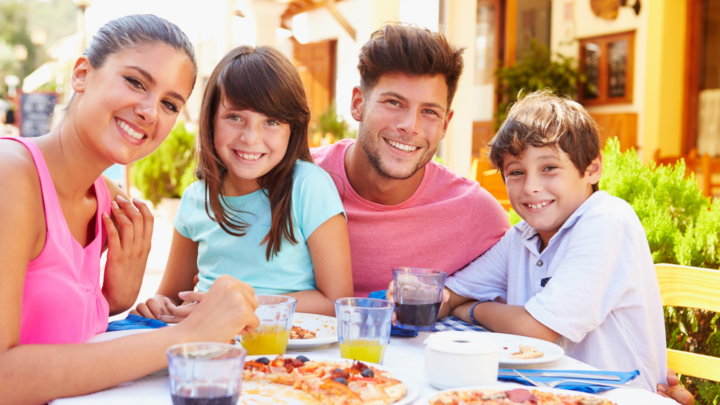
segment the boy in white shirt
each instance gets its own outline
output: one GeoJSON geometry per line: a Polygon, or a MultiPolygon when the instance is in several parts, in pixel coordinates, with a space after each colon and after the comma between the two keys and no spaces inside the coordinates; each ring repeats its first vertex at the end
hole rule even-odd
{"type": "Polygon", "coordinates": [[[441,310],[441,317],[449,313],[468,322],[479,323],[492,331],[527,336],[555,342],[564,348],[567,355],[603,370],[618,371],[640,370],[639,381],[649,390],[655,392],[657,383],[667,383],[665,326],[659,288],[649,247],[644,230],[632,207],[623,200],[598,190],[602,167],[597,126],[583,107],[576,103],[548,92],[537,92],[527,96],[512,107],[505,122],[491,143],[489,157],[504,177],[512,207],[525,220],[509,230],[496,245],[448,280],[449,300],[441,310]]]}

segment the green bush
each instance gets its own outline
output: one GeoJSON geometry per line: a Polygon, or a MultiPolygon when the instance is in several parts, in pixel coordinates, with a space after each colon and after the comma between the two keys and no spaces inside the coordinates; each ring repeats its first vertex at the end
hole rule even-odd
{"type": "Polygon", "coordinates": [[[310,128],[309,134],[311,135],[318,132],[324,135],[331,132],[334,136],[336,141],[341,139],[350,138],[355,138],[357,131],[350,127],[349,123],[341,116],[337,115],[335,102],[333,101],[329,107],[318,118],[317,124],[310,128]]]}
{"type": "MultiPolygon", "coordinates": [[[[712,202],[703,196],[693,176],[684,178],[685,165],[682,161],[673,167],[642,164],[634,149],[621,154],[618,139],[608,141],[603,153],[603,173],[599,188],[625,200],[633,207],[646,232],[654,262],[675,264],[716,269],[720,268],[720,257],[718,253],[720,246],[720,201],[712,202]]],[[[718,330],[720,314],[709,311],[668,307],[665,311],[667,344],[669,348],[720,357],[720,334],[718,330]]],[[[696,397],[698,404],[718,404],[720,400],[720,384],[695,378],[682,378],[685,385],[696,397]]],[[[509,216],[513,225],[522,219],[511,209],[509,216]]]]}
{"type": "Polygon", "coordinates": [[[181,197],[186,188],[195,180],[194,171],[195,167],[192,157],[192,149],[196,134],[188,132],[183,122],[178,122],[171,131],[167,138],[156,151],[131,166],[131,182],[142,194],[144,199],[151,201],[155,206],[164,198],[177,198],[181,197]]]}
{"type": "Polygon", "coordinates": [[[531,49],[526,53],[514,64],[508,67],[499,67],[494,73],[497,80],[496,92],[500,97],[495,115],[494,130],[498,130],[505,119],[509,108],[517,99],[521,92],[527,94],[536,90],[549,89],[572,98],[576,92],[578,84],[585,81],[585,76],[578,71],[576,59],[559,54],[553,56],[544,45],[536,43],[533,39],[531,49]]]}

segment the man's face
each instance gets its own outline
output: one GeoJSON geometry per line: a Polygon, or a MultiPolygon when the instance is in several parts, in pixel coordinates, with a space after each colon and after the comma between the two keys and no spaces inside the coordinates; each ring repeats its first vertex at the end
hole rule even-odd
{"type": "Polygon", "coordinates": [[[403,180],[411,177],[432,159],[441,141],[444,137],[453,112],[448,109],[447,100],[448,88],[442,75],[432,76],[409,76],[401,74],[383,75],[369,94],[364,94],[358,86],[353,91],[352,110],[353,117],[360,122],[358,134],[358,141],[372,165],[380,175],[389,178],[403,180]]]}

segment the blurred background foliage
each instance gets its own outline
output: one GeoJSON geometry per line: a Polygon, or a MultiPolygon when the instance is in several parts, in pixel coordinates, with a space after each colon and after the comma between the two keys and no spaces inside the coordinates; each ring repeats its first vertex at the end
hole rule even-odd
{"type": "Polygon", "coordinates": [[[194,131],[189,131],[184,122],[178,121],[171,131],[167,138],[156,151],[131,166],[131,182],[142,194],[143,198],[152,202],[154,206],[158,205],[163,198],[180,198],[187,187],[196,180],[195,173],[196,163],[193,157],[193,148],[196,135],[194,131]]]}
{"type": "MultiPolygon", "coordinates": [[[[681,161],[673,167],[642,164],[634,148],[621,154],[619,141],[611,138],[603,151],[603,174],[600,183],[600,189],[625,200],[633,207],[645,230],[655,263],[667,263],[714,269],[720,268],[720,201],[713,202],[703,196],[693,176],[685,177],[685,163],[681,161]]],[[[720,313],[684,308],[666,307],[665,312],[667,347],[673,349],[720,357],[720,335],[718,331],[720,313]]],[[[683,377],[682,380],[688,390],[693,393],[699,404],[720,404],[720,384],[692,377],[683,377]]],[[[513,225],[523,220],[512,209],[508,215],[513,225]]]]}
{"type": "Polygon", "coordinates": [[[62,38],[75,34],[77,27],[77,5],[71,0],[0,0],[0,86],[0,95],[6,91],[4,80],[5,75],[15,75],[22,78],[34,71],[36,67],[49,59],[45,51],[62,38]],[[47,41],[38,49],[31,43],[31,31],[37,28],[41,28],[47,33],[47,41]],[[19,45],[24,46],[27,50],[27,57],[25,61],[19,61],[16,56],[15,47],[19,45]],[[34,57],[39,50],[37,62],[34,57]]]}
{"type": "Polygon", "coordinates": [[[497,80],[496,93],[500,99],[496,109],[494,121],[494,130],[497,131],[506,118],[509,107],[517,100],[520,93],[527,94],[537,90],[550,89],[559,94],[574,98],[579,84],[585,81],[585,76],[578,71],[577,59],[559,54],[552,56],[546,46],[539,44],[533,40],[529,51],[522,55],[516,63],[508,67],[499,67],[494,73],[497,80]]]}
{"type": "Polygon", "coordinates": [[[311,144],[318,143],[318,145],[312,145],[315,146],[319,146],[319,142],[313,138],[320,136],[327,136],[328,134],[332,134],[333,142],[336,142],[342,139],[349,138],[355,138],[357,133],[355,129],[350,126],[343,116],[337,114],[337,111],[335,101],[333,100],[329,107],[317,118],[317,122],[311,125],[308,134],[311,144]]]}

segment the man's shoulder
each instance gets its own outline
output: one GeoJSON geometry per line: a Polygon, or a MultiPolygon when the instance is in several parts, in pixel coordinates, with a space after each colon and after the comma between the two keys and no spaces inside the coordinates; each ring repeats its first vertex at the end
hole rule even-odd
{"type": "Polygon", "coordinates": [[[431,161],[426,164],[426,170],[430,177],[424,192],[437,198],[458,199],[465,201],[483,204],[491,204],[499,206],[497,200],[486,190],[480,187],[478,182],[459,175],[450,169],[443,165],[434,161],[431,161]]]}
{"type": "Polygon", "coordinates": [[[333,169],[338,165],[338,162],[342,162],[344,157],[345,152],[349,146],[353,144],[356,141],[353,139],[343,139],[333,144],[309,149],[315,164],[326,170],[333,169]]]}

